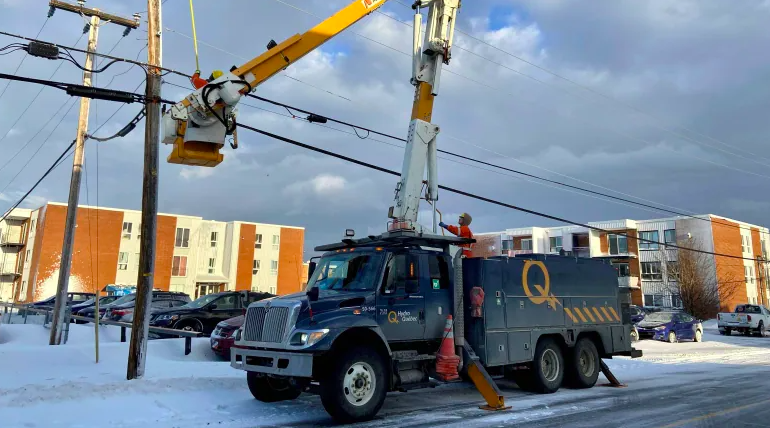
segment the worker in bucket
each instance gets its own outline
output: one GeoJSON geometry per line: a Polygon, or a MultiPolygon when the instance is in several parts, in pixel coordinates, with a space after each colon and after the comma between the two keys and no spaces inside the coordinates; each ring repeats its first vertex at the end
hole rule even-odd
{"type": "MultiPolygon", "coordinates": [[[[448,225],[442,222],[439,223],[439,226],[447,230],[451,233],[461,238],[473,239],[473,235],[469,227],[472,221],[472,217],[468,213],[464,213],[459,216],[458,223],[459,227],[452,225],[448,225]]],[[[471,244],[463,244],[459,247],[463,248],[463,256],[467,257],[471,257],[472,248],[471,244]]]]}

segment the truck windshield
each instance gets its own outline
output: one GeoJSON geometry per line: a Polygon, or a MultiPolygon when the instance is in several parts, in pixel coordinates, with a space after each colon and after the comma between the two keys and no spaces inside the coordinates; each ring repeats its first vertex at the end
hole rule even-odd
{"type": "Polygon", "coordinates": [[[375,289],[375,276],[382,258],[381,254],[361,253],[357,254],[351,253],[337,254],[323,257],[319,262],[308,283],[308,288],[317,287],[321,290],[338,290],[361,291],[375,289]]]}

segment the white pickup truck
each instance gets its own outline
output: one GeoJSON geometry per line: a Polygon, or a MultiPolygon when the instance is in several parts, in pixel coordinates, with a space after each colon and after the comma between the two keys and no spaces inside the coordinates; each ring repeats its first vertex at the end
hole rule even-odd
{"type": "Polygon", "coordinates": [[[739,331],[746,335],[753,334],[760,337],[764,336],[768,325],[770,325],[770,310],[763,306],[750,304],[742,304],[736,306],[735,311],[731,313],[718,313],[718,328],[721,335],[730,335],[732,331],[739,331]]]}

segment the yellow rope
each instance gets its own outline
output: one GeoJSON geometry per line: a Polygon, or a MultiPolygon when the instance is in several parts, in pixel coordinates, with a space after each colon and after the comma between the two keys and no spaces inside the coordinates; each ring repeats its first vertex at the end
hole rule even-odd
{"type": "Polygon", "coordinates": [[[198,47],[196,29],[194,13],[193,4],[193,0],[189,0],[190,8],[193,38],[195,54],[196,68],[196,72],[200,74],[198,47]]]}

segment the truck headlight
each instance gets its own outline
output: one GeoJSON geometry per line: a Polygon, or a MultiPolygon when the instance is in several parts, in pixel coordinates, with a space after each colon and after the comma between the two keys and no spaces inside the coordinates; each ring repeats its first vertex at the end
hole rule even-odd
{"type": "Polygon", "coordinates": [[[298,332],[293,335],[290,342],[290,345],[295,346],[310,346],[316,343],[322,339],[329,331],[328,329],[319,330],[310,332],[298,332]]]}

